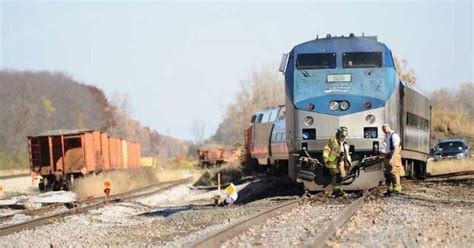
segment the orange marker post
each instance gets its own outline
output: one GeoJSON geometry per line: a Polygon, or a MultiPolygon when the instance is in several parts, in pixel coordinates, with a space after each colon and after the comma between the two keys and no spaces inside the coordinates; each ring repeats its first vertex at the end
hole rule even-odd
{"type": "Polygon", "coordinates": [[[104,184],[104,192],[106,195],[106,206],[108,203],[108,197],[110,196],[111,188],[111,182],[109,181],[105,181],[104,184]]]}

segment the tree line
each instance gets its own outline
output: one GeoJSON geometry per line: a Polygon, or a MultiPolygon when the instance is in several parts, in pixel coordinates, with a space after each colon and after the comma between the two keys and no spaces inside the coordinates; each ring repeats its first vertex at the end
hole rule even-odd
{"type": "Polygon", "coordinates": [[[28,166],[27,151],[27,136],[34,135],[50,130],[65,129],[69,130],[78,129],[90,129],[104,131],[110,135],[140,142],[143,156],[151,156],[172,157],[186,153],[187,145],[180,141],[160,134],[151,128],[142,126],[138,121],[132,119],[127,112],[122,112],[124,101],[114,102],[109,100],[100,88],[82,83],[75,80],[69,75],[58,72],[41,72],[4,70],[0,72],[0,167],[28,166]]]}

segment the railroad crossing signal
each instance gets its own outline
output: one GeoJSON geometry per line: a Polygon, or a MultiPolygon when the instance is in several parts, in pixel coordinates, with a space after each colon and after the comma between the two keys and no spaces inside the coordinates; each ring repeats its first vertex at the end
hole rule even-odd
{"type": "Polygon", "coordinates": [[[105,196],[109,196],[111,191],[111,182],[109,181],[105,181],[104,184],[104,193],[107,195],[105,196]]]}
{"type": "Polygon", "coordinates": [[[107,180],[105,181],[104,182],[104,188],[110,188],[111,186],[111,182],[107,180]]]}

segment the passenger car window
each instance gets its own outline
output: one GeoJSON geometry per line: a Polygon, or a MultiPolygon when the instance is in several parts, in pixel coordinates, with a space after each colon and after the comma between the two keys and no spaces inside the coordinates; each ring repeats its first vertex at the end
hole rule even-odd
{"type": "Polygon", "coordinates": [[[256,117],[256,115],[253,115],[251,119],[251,123],[255,123],[256,117]]]}

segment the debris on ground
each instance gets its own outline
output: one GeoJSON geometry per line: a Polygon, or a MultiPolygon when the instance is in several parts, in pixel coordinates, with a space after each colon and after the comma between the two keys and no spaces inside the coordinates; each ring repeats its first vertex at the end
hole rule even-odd
{"type": "Polygon", "coordinates": [[[218,174],[220,174],[221,185],[228,185],[231,183],[237,184],[244,176],[241,165],[236,165],[228,164],[216,169],[207,170],[207,171],[203,173],[201,177],[197,180],[194,186],[213,186],[217,185],[218,179],[218,174]]]}
{"type": "Polygon", "coordinates": [[[235,203],[238,204],[245,204],[253,201],[270,197],[279,196],[302,195],[304,191],[303,185],[294,182],[287,176],[279,176],[281,177],[273,176],[274,177],[269,176],[255,182],[250,183],[244,188],[239,191],[239,197],[235,203]]]}

